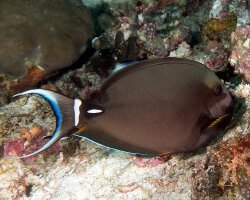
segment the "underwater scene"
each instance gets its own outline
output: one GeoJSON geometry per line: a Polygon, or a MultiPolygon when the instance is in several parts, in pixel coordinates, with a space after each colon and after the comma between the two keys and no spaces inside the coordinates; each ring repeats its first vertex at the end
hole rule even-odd
{"type": "Polygon", "coordinates": [[[0,0],[0,200],[25,199],[113,200],[140,200],[144,199],[161,200],[250,200],[250,0],[244,0],[17,0],[0,0]]]}

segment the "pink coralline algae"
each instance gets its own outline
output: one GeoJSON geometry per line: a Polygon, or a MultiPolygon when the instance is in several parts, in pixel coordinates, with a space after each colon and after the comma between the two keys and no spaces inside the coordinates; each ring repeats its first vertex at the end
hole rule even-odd
{"type": "MultiPolygon", "coordinates": [[[[40,134],[39,135],[33,132],[37,132],[36,128],[32,127],[30,132],[27,128],[27,130],[22,132],[23,135],[19,138],[16,138],[11,140],[7,140],[4,145],[4,157],[10,157],[8,156],[15,157],[19,157],[24,155],[29,154],[37,150],[47,143],[47,140],[43,138],[46,135],[47,131],[45,130],[40,134]],[[32,132],[37,135],[31,136],[26,136],[32,134],[32,132]],[[23,134],[23,132],[28,132],[30,133],[27,133],[23,134]]],[[[62,149],[61,145],[57,142],[49,148],[52,152],[60,152],[62,149]]],[[[30,157],[22,159],[25,162],[32,161],[34,157],[35,159],[39,155],[35,155],[30,157]]]]}
{"type": "Polygon", "coordinates": [[[6,141],[6,142],[4,146],[4,157],[15,156],[13,157],[21,156],[23,154],[24,148],[24,143],[25,141],[26,140],[17,138],[12,140],[6,141]]]}
{"type": "Polygon", "coordinates": [[[244,27],[238,27],[231,35],[231,41],[233,44],[233,49],[231,55],[229,59],[231,65],[234,66],[235,70],[236,73],[241,74],[243,75],[246,81],[250,83],[250,38],[249,40],[250,32],[250,28],[244,27]]]}
{"type": "Polygon", "coordinates": [[[190,56],[191,52],[190,46],[191,45],[187,44],[188,43],[184,41],[180,44],[179,44],[178,48],[175,50],[170,52],[169,57],[176,57],[185,58],[189,56],[190,56]]]}
{"type": "MultiPolygon", "coordinates": [[[[39,135],[30,142],[29,144],[25,145],[25,148],[23,152],[25,155],[28,154],[32,153],[37,150],[41,148],[42,146],[46,144],[48,139],[45,139],[44,136],[46,136],[47,131],[46,130],[41,134],[39,135]]],[[[53,153],[60,152],[62,148],[61,149],[61,145],[57,142],[49,148],[53,153]]],[[[39,156],[39,154],[31,157],[25,158],[22,160],[27,161],[32,160],[32,158],[35,158],[39,156]]],[[[47,153],[49,152],[48,150],[47,153]]]]}
{"type": "Polygon", "coordinates": [[[183,41],[189,41],[191,36],[191,32],[189,28],[190,27],[184,26],[183,27],[175,29],[176,30],[171,31],[165,39],[164,38],[165,48],[169,51],[171,51],[175,49],[183,41]]]}
{"type": "Polygon", "coordinates": [[[143,48],[150,54],[154,54],[159,56],[160,57],[168,56],[167,55],[168,52],[165,50],[164,43],[164,42],[162,38],[156,35],[156,25],[153,23],[146,23],[142,25],[137,31],[138,36],[141,42],[142,44],[143,42],[143,48]]]}
{"type": "Polygon", "coordinates": [[[223,71],[225,70],[228,63],[228,59],[227,54],[223,54],[225,55],[218,55],[220,56],[212,55],[207,59],[209,60],[206,60],[204,64],[210,69],[213,71],[217,72],[219,71],[223,71]]]}
{"type": "Polygon", "coordinates": [[[138,167],[155,167],[166,162],[170,159],[170,156],[161,156],[159,157],[155,157],[150,159],[141,157],[135,157],[135,162],[138,167]]]}

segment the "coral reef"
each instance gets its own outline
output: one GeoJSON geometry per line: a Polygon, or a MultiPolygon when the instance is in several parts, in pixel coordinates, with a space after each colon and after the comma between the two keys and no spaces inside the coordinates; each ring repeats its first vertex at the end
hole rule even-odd
{"type": "Polygon", "coordinates": [[[88,44],[88,40],[92,38],[94,26],[92,18],[88,10],[82,5],[81,1],[45,1],[41,0],[35,1],[30,0],[26,1],[0,1],[0,19],[3,19],[0,25],[1,30],[0,35],[0,85],[1,91],[0,106],[7,102],[10,95],[35,87],[41,80],[45,80],[59,70],[73,64],[85,50],[88,44]]]}
{"type": "Polygon", "coordinates": [[[4,19],[1,24],[1,29],[0,42],[1,40],[0,58],[1,62],[0,67],[0,72],[15,76],[19,76],[26,73],[25,63],[28,61],[32,61],[46,72],[51,72],[64,67],[71,65],[80,55],[86,49],[87,41],[91,36],[93,31],[93,25],[91,17],[88,11],[77,1],[62,1],[58,2],[42,1],[20,1],[13,3],[9,1],[1,1],[0,8],[0,18],[4,19]]]}
{"type": "Polygon", "coordinates": [[[250,32],[249,1],[235,1],[231,3],[233,3],[234,7],[237,7],[238,14],[237,17],[237,27],[235,31],[231,33],[231,42],[233,45],[233,47],[230,58],[229,60],[231,65],[235,67],[235,72],[242,75],[249,84],[250,82],[250,53],[249,55],[250,47],[250,40],[249,38],[250,32]]]}
{"type": "MultiPolygon", "coordinates": [[[[97,90],[101,82],[109,75],[116,64],[125,60],[143,59],[168,56],[183,57],[195,60],[207,65],[213,71],[217,72],[234,98],[235,105],[233,119],[229,126],[215,139],[208,146],[191,153],[182,153],[157,157],[141,157],[122,153],[102,147],[85,140],[72,137],[59,141],[48,150],[36,156],[25,159],[11,159],[7,157],[31,152],[46,142],[46,136],[53,134],[56,121],[54,114],[49,104],[41,97],[34,95],[29,95],[16,99],[12,99],[11,103],[0,108],[0,189],[1,199],[176,199],[250,199],[249,185],[250,179],[249,147],[250,129],[249,125],[250,109],[249,58],[249,20],[246,7],[249,1],[241,0],[218,0],[210,1],[182,0],[174,1],[170,0],[154,1],[143,0],[139,1],[118,1],[114,0],[96,1],[81,0],[85,5],[93,10],[101,9],[105,6],[109,8],[96,16],[96,20],[103,32],[91,42],[96,51],[87,64],[78,69],[70,70],[47,81],[42,83],[41,88],[50,89],[74,98],[86,99],[97,90]]],[[[0,76],[0,94],[6,97],[1,99],[4,105],[9,99],[5,94],[12,90],[14,94],[23,83],[26,89],[30,88],[28,82],[32,82],[35,86],[44,75],[42,70],[31,64],[24,79],[9,84],[5,75],[0,76]]]]}
{"type": "Polygon", "coordinates": [[[111,70],[115,67],[115,65],[120,63],[124,61],[131,61],[136,60],[138,59],[139,49],[138,51],[138,46],[134,37],[129,37],[125,42],[124,35],[120,30],[116,34],[115,39],[114,41],[110,41],[110,44],[97,45],[97,43],[101,43],[101,40],[105,40],[105,36],[97,38],[94,40],[93,47],[100,48],[100,51],[90,59],[90,63],[94,71],[100,75],[106,77],[110,74],[111,70]]]}
{"type": "MultiPolygon", "coordinates": [[[[189,27],[189,20],[183,20],[183,15],[189,15],[195,19],[194,15],[190,15],[190,9],[197,11],[195,14],[202,12],[203,15],[206,10],[199,11],[198,7],[201,4],[197,1],[189,1],[190,5],[188,7],[186,1],[150,1],[152,2],[144,1],[137,1],[135,4],[130,1],[125,3],[125,6],[121,7],[124,9],[119,9],[119,13],[115,8],[121,3],[114,1],[108,13],[116,19],[116,23],[111,27],[105,30],[105,38],[112,38],[109,40],[114,40],[118,31],[123,32],[125,42],[132,36],[137,38],[137,45],[139,48],[139,57],[143,59],[157,57],[164,57],[168,56],[169,52],[175,49],[178,45],[184,41],[191,41],[193,32],[198,32],[197,24],[189,27]]],[[[208,15],[208,11],[207,13],[204,15],[208,15]]]]}
{"type": "Polygon", "coordinates": [[[210,19],[206,24],[204,27],[204,34],[211,40],[219,40],[223,37],[221,36],[229,33],[231,32],[235,29],[237,21],[237,17],[233,15],[228,15],[224,17],[219,19],[215,18],[210,19]],[[226,30],[227,32],[227,33],[225,32],[226,30]]]}
{"type": "Polygon", "coordinates": [[[231,35],[231,41],[234,45],[230,58],[230,64],[235,67],[235,72],[243,75],[245,79],[249,84],[250,82],[250,38],[249,40],[250,32],[250,28],[248,27],[238,27],[231,35]]]}

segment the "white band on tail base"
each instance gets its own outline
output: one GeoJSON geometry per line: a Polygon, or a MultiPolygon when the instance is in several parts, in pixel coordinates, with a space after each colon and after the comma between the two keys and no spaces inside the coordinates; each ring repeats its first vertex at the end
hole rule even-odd
{"type": "Polygon", "coordinates": [[[80,107],[82,103],[81,100],[77,99],[75,99],[74,102],[74,107],[75,121],[75,126],[77,126],[79,122],[80,112],[80,107]]]}

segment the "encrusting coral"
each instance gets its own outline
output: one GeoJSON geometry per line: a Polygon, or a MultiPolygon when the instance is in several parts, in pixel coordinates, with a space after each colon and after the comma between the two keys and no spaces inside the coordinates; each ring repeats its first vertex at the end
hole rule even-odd
{"type": "Polygon", "coordinates": [[[0,34],[0,72],[17,77],[27,73],[26,62],[31,61],[37,66],[43,69],[46,74],[68,66],[75,62],[85,50],[87,45],[87,40],[93,35],[93,22],[90,14],[80,1],[46,1],[40,0],[34,1],[30,0],[20,1],[5,1],[0,1],[0,17],[1,21],[0,26],[1,31],[0,34]]]}

